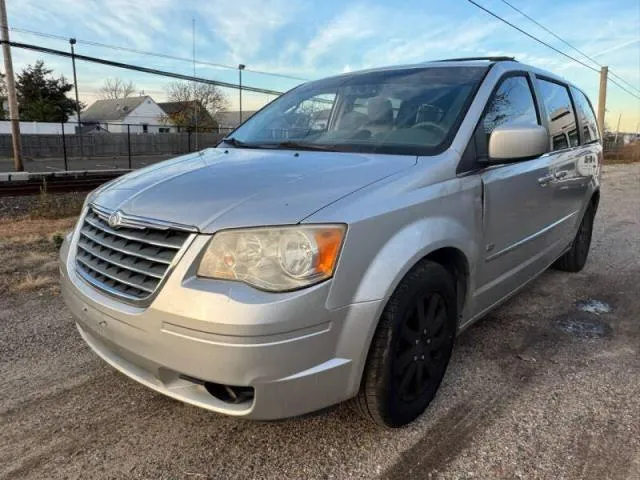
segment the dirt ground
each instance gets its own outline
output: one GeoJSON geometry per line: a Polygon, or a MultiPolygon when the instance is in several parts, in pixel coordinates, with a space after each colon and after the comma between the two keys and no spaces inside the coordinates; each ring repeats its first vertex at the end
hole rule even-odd
{"type": "Polygon", "coordinates": [[[83,344],[58,293],[55,262],[57,234],[71,227],[73,219],[31,221],[25,217],[0,219],[0,479],[97,479],[368,478],[401,479],[543,478],[548,479],[640,479],[640,164],[606,166],[590,259],[585,270],[577,275],[549,270],[507,303],[459,336],[443,386],[430,408],[412,427],[393,431],[379,429],[360,419],[343,405],[312,416],[273,423],[258,423],[224,417],[168,399],[126,378],[104,363],[83,344]]]}

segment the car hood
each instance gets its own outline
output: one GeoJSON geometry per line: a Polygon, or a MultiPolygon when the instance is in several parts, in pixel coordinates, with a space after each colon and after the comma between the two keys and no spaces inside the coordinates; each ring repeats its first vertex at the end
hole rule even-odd
{"type": "Polygon", "coordinates": [[[92,203],[111,210],[120,210],[126,214],[139,216],[191,226],[203,232],[210,232],[224,228],[297,223],[323,207],[363,187],[416,164],[416,158],[407,156],[283,150],[227,149],[213,148],[147,167],[124,176],[99,191],[92,203]]]}

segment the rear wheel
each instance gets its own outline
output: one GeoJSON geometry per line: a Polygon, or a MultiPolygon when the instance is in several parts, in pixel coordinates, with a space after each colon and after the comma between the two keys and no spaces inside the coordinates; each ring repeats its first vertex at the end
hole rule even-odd
{"type": "Polygon", "coordinates": [[[456,328],[456,298],[453,278],[445,268],[431,261],[424,261],[407,274],[394,293],[385,308],[371,346],[359,394],[353,402],[360,413],[378,424],[389,427],[398,427],[408,424],[422,414],[434,397],[445,373],[453,346],[456,328]]]}
{"type": "Polygon", "coordinates": [[[560,270],[571,272],[578,272],[582,270],[587,260],[591,242],[595,210],[593,204],[590,204],[586,210],[570,249],[557,260],[553,266],[560,270]]]}

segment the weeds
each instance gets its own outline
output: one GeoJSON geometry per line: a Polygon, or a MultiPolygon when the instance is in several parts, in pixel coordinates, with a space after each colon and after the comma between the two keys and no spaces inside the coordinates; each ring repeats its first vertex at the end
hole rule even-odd
{"type": "Polygon", "coordinates": [[[54,286],[57,282],[57,278],[52,275],[32,275],[31,273],[27,273],[22,280],[17,283],[12,289],[13,291],[18,292],[25,292],[39,290],[45,287],[50,287],[54,286]]]}
{"type": "Polygon", "coordinates": [[[56,249],[60,249],[64,240],[64,236],[61,233],[57,232],[56,233],[52,235],[52,242],[54,245],[56,249]]]}
{"type": "Polygon", "coordinates": [[[83,204],[84,200],[81,196],[53,195],[47,192],[46,179],[40,189],[40,193],[33,206],[31,206],[28,213],[31,218],[57,219],[79,215],[83,204]]]}
{"type": "Polygon", "coordinates": [[[76,218],[48,219],[34,219],[26,217],[0,219],[0,297],[7,293],[17,293],[36,292],[40,295],[46,294],[55,295],[59,294],[58,277],[58,250],[63,240],[65,232],[72,228],[76,218]]]}

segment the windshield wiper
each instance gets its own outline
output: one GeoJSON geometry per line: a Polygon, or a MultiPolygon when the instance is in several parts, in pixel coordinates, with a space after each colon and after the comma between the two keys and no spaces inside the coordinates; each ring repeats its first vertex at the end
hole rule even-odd
{"type": "Polygon", "coordinates": [[[222,142],[226,143],[236,148],[262,148],[262,146],[243,142],[233,137],[226,137],[222,139],[222,142]]]}
{"type": "Polygon", "coordinates": [[[320,151],[337,151],[336,146],[308,143],[302,143],[289,140],[281,142],[270,144],[266,144],[274,148],[295,149],[303,150],[320,151]]]}
{"type": "Polygon", "coordinates": [[[233,137],[227,137],[222,139],[223,142],[237,148],[271,149],[276,149],[280,148],[287,149],[325,151],[337,151],[334,146],[325,145],[308,143],[301,143],[289,140],[275,143],[248,143],[238,140],[233,137]]]}

